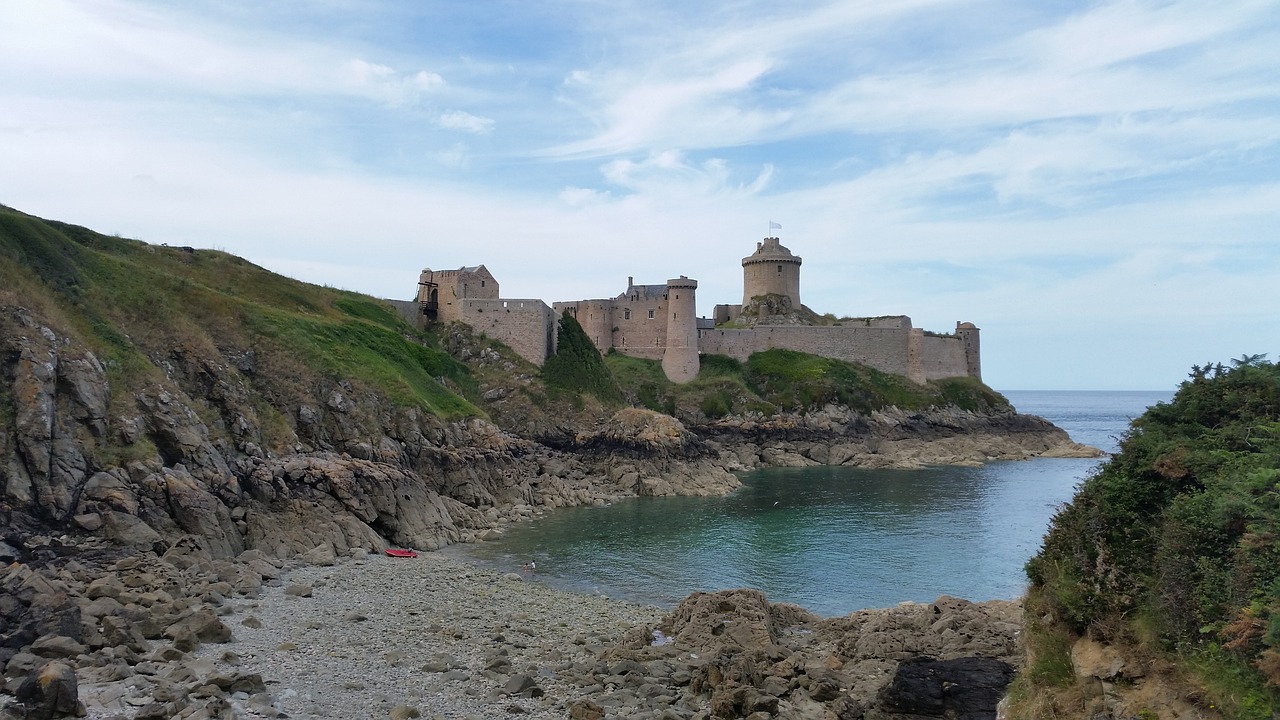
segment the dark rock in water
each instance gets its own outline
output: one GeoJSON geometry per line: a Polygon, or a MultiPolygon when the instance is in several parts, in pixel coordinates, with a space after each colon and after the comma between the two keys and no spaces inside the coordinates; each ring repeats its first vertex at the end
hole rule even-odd
{"type": "Polygon", "coordinates": [[[900,663],[891,683],[880,694],[880,708],[885,712],[907,716],[944,717],[960,720],[987,720],[995,718],[997,705],[1015,674],[1014,668],[1008,664],[991,658],[969,657],[950,660],[938,660],[923,657],[909,659],[900,663]]]}

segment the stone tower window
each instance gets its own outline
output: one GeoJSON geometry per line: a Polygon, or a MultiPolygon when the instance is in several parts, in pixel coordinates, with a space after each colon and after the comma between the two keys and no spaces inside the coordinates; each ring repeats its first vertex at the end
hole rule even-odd
{"type": "Polygon", "coordinates": [[[780,264],[778,264],[777,267],[777,273],[779,273],[779,275],[782,271],[782,267],[784,267],[780,264]]]}
{"type": "Polygon", "coordinates": [[[655,310],[649,308],[648,313],[648,319],[651,319],[649,320],[655,319],[655,310]]]}
{"type": "Polygon", "coordinates": [[[624,312],[624,320],[630,320],[631,318],[631,310],[629,309],[625,309],[624,312]]]}

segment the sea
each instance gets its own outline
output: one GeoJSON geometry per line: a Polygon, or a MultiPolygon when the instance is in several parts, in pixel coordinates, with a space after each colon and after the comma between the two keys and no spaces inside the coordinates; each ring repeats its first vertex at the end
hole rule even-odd
{"type": "MultiPolygon", "coordinates": [[[[976,601],[1019,597],[1026,589],[1025,562],[1037,552],[1055,511],[1072,498],[1075,488],[1106,460],[1038,458],[1032,460],[991,462],[980,467],[934,467],[910,470],[869,470],[843,467],[767,468],[741,474],[743,487],[728,496],[712,498],[630,498],[606,506],[558,509],[532,521],[510,527],[502,540],[451,546],[445,553],[501,571],[519,571],[526,562],[536,562],[536,580],[569,590],[670,607],[694,591],[750,587],[762,590],[772,602],[795,603],[823,616],[840,616],[859,609],[892,606],[904,601],[929,602],[944,594],[976,601]]],[[[1171,400],[1172,392],[1130,391],[1009,391],[1003,393],[1020,412],[1045,417],[1068,432],[1074,440],[1114,453],[1132,420],[1153,404],[1171,400]]]]}

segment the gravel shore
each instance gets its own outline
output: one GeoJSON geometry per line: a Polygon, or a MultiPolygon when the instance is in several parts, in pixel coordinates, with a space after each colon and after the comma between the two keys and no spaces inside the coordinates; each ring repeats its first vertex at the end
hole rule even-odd
{"type": "MultiPolygon", "coordinates": [[[[491,718],[496,717],[565,718],[572,700],[601,688],[582,687],[600,653],[631,626],[656,622],[665,612],[658,608],[552,589],[531,578],[473,567],[432,552],[413,559],[397,559],[378,555],[358,556],[331,566],[304,566],[289,571],[278,585],[264,587],[261,597],[229,604],[233,614],[222,618],[235,631],[232,643],[202,645],[200,655],[213,661],[238,663],[237,671],[262,674],[277,710],[295,718],[368,718],[411,717],[438,718],[491,718]]],[[[245,707],[255,715],[270,717],[272,707],[245,707]]]]}

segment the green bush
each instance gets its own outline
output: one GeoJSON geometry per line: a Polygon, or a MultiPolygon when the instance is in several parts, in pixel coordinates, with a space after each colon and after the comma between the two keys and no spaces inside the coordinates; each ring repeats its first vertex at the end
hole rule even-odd
{"type": "Polygon", "coordinates": [[[1236,717],[1263,717],[1253,710],[1280,705],[1280,700],[1280,591],[1280,367],[1254,355],[1223,365],[1196,367],[1170,403],[1155,406],[1135,420],[1118,453],[1080,487],[1072,501],[1055,516],[1040,552],[1027,565],[1028,578],[1053,615],[1075,633],[1153,635],[1163,650],[1181,655],[1200,670],[1209,693],[1223,703],[1236,696],[1236,717]]]}
{"type": "Polygon", "coordinates": [[[549,388],[563,390],[572,394],[589,393],[607,405],[617,405],[622,403],[622,393],[612,373],[598,350],[576,320],[566,310],[558,321],[557,350],[543,365],[542,378],[549,388]]]}

